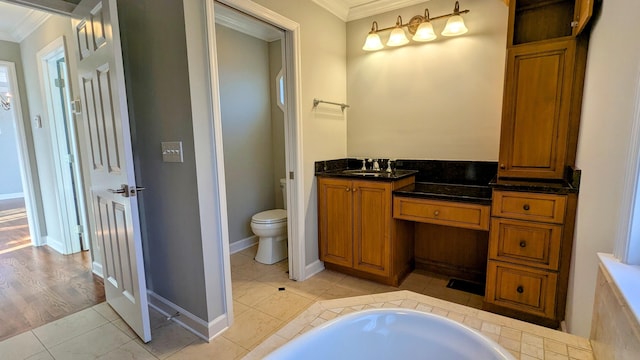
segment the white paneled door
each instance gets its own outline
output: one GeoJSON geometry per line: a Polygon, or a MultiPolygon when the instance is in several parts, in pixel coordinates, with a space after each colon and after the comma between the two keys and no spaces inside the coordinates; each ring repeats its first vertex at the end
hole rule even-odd
{"type": "Polygon", "coordinates": [[[138,335],[145,343],[151,339],[137,199],[139,190],[136,186],[131,141],[116,2],[115,0],[83,1],[77,7],[82,13],[83,19],[74,23],[79,59],[78,70],[81,92],[82,120],[88,147],[84,152],[88,160],[91,188],[91,201],[94,212],[95,234],[102,249],[104,282],[107,302],[138,335]]]}

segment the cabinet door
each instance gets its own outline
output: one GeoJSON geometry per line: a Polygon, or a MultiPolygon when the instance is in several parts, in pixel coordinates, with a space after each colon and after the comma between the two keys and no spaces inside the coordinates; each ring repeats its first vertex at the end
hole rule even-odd
{"type": "Polygon", "coordinates": [[[555,313],[557,273],[551,272],[489,260],[487,270],[487,280],[485,301],[501,306],[549,318],[554,318],[555,313]]]}
{"type": "Polygon", "coordinates": [[[508,50],[499,159],[499,177],[548,179],[563,179],[568,143],[570,109],[576,44],[574,39],[513,47],[508,50]]]}
{"type": "Polygon", "coordinates": [[[575,13],[575,20],[577,24],[573,29],[573,35],[576,36],[580,34],[584,29],[588,23],[592,16],[593,12],[593,0],[576,0],[575,13]]]}
{"type": "Polygon", "coordinates": [[[351,267],[353,262],[353,220],[352,213],[353,209],[352,188],[352,181],[336,179],[323,178],[319,178],[318,182],[319,196],[319,231],[320,259],[326,262],[344,266],[351,267]]]}
{"type": "Polygon", "coordinates": [[[353,191],[354,203],[354,268],[363,271],[387,277],[390,273],[390,240],[392,188],[391,183],[367,181],[354,181],[353,191]]]}
{"type": "Polygon", "coordinates": [[[559,225],[498,218],[492,218],[489,245],[489,258],[529,266],[550,270],[558,270],[563,227],[559,225]]]}

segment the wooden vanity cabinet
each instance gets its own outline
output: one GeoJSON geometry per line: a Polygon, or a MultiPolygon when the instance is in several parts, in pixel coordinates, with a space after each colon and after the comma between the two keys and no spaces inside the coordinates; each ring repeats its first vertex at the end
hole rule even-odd
{"type": "Polygon", "coordinates": [[[556,328],[564,318],[575,214],[577,194],[550,194],[504,191],[494,190],[493,197],[485,298],[485,309],[544,325],[556,328]]]}
{"type": "Polygon", "coordinates": [[[320,259],[325,262],[325,267],[397,286],[399,282],[410,270],[413,247],[412,224],[392,219],[392,193],[394,189],[414,183],[414,176],[391,182],[319,177],[318,182],[319,238],[319,247],[320,259]]]}
{"type": "Polygon", "coordinates": [[[498,174],[502,178],[564,179],[566,166],[574,165],[586,64],[588,35],[582,33],[590,18],[592,10],[592,0],[511,0],[509,6],[509,23],[498,174]]]}

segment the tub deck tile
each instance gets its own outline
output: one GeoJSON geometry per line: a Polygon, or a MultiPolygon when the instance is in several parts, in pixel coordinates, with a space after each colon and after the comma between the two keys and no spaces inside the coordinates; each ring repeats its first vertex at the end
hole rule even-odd
{"type": "Polygon", "coordinates": [[[244,359],[255,359],[263,357],[288,341],[326,322],[355,311],[378,308],[408,308],[423,312],[444,316],[476,330],[500,344],[520,360],[556,360],[593,359],[592,349],[589,340],[570,334],[550,329],[458,304],[405,290],[339,299],[319,301],[312,305],[266,340],[247,355],[244,359]]]}

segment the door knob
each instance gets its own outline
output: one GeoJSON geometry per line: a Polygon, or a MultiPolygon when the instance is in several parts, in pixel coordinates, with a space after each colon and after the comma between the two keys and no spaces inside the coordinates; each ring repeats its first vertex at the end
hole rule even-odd
{"type": "Polygon", "coordinates": [[[128,197],[129,188],[128,185],[122,183],[121,188],[117,189],[107,189],[108,192],[115,194],[120,194],[124,196],[124,197],[128,197]]]}
{"type": "Polygon", "coordinates": [[[127,190],[123,188],[121,188],[116,190],[112,189],[109,189],[107,190],[111,193],[118,194],[122,194],[127,193],[127,190]]]}
{"type": "Polygon", "coordinates": [[[145,190],[145,187],[137,186],[133,186],[131,187],[123,183],[119,189],[107,189],[108,192],[115,194],[119,194],[123,196],[124,197],[136,196],[137,193],[141,191],[145,190]]]}

